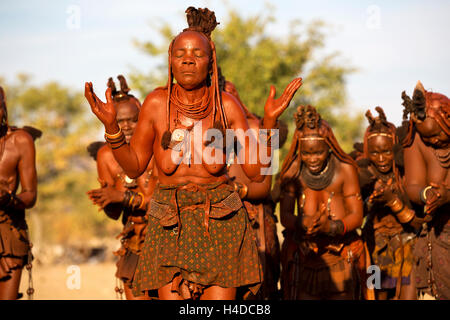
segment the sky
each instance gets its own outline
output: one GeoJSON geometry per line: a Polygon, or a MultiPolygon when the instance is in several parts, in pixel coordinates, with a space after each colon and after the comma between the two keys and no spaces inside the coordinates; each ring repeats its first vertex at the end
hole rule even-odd
{"type": "Polygon", "coordinates": [[[13,82],[18,73],[32,74],[32,82],[36,84],[55,81],[78,90],[84,90],[84,82],[91,81],[100,97],[105,88],[108,77],[122,74],[126,76],[134,69],[146,72],[160,62],[140,51],[133,43],[133,39],[142,41],[160,39],[156,27],[163,22],[170,22],[175,30],[182,30],[186,25],[184,11],[188,6],[207,7],[214,11],[218,21],[226,21],[229,8],[237,9],[243,16],[271,13],[276,19],[267,32],[280,37],[288,33],[289,22],[297,18],[306,23],[319,19],[328,23],[325,53],[340,52],[340,59],[358,70],[346,78],[348,102],[346,106],[349,112],[371,110],[379,105],[383,107],[389,120],[398,125],[402,117],[401,93],[404,89],[410,95],[418,79],[428,89],[449,95],[450,44],[448,35],[450,28],[450,1],[423,1],[409,0],[385,1],[279,0],[275,1],[203,0],[188,1],[174,0],[157,1],[153,0],[132,0],[128,1],[108,0],[68,0],[52,1],[48,0],[11,1],[0,0],[0,77],[13,82]]]}

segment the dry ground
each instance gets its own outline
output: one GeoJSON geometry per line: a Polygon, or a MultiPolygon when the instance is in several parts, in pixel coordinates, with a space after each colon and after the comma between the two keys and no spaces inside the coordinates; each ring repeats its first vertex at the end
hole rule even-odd
{"type": "MultiPolygon", "coordinates": [[[[86,263],[78,265],[80,273],[80,288],[69,288],[75,284],[72,280],[74,275],[74,271],[70,269],[70,264],[33,263],[33,279],[35,291],[34,300],[116,300],[117,298],[114,289],[116,286],[116,280],[115,276],[116,268],[115,262],[108,258],[109,262],[95,263],[86,263]]],[[[28,272],[24,269],[21,282],[20,290],[24,295],[23,300],[27,299],[26,292],[28,285],[28,272]]],[[[278,221],[277,229],[280,242],[284,239],[281,233],[282,228],[278,221]]],[[[421,300],[434,300],[433,297],[427,295],[419,298],[421,300]]],[[[112,253],[112,248],[107,250],[112,253]]]]}
{"type": "MultiPolygon", "coordinates": [[[[74,275],[74,271],[68,270],[69,265],[37,265],[33,264],[33,280],[35,292],[34,297],[35,300],[116,300],[116,295],[114,289],[116,285],[115,278],[116,267],[114,262],[109,263],[85,264],[78,265],[80,273],[80,289],[74,288],[77,282],[71,281],[74,275]]],[[[28,284],[28,272],[25,270],[22,275],[20,290],[24,295],[23,300],[27,299],[26,292],[28,284]]]]}

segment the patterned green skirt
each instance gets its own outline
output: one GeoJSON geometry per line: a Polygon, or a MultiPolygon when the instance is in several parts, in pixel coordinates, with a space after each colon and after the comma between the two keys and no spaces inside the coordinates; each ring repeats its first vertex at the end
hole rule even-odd
{"type": "Polygon", "coordinates": [[[171,282],[177,277],[192,283],[206,287],[213,285],[229,288],[248,286],[254,294],[258,291],[262,278],[262,270],[259,258],[254,235],[245,209],[238,195],[231,186],[223,183],[200,185],[190,183],[181,185],[157,185],[154,192],[149,208],[148,229],[133,283],[133,294],[138,295],[145,291],[161,288],[171,282]]]}

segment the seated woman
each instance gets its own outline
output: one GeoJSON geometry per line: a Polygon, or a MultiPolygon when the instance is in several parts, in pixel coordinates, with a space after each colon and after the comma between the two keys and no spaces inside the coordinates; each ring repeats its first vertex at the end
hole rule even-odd
{"type": "MultiPolygon", "coordinates": [[[[142,249],[148,220],[146,213],[147,206],[152,194],[157,178],[156,170],[153,170],[153,162],[151,161],[146,171],[136,179],[129,178],[114,158],[111,147],[103,142],[95,142],[87,148],[97,162],[98,177],[102,188],[90,190],[88,194],[93,203],[103,209],[108,216],[116,221],[122,214],[122,221],[124,228],[121,234],[121,247],[115,254],[120,257],[117,263],[116,277],[125,284],[124,289],[117,286],[116,291],[122,295],[123,289],[127,299],[149,299],[148,295],[132,296],[131,287],[135,272],[139,255],[142,249]]],[[[114,82],[111,77],[108,82],[108,86],[111,90],[113,104],[117,113],[116,119],[128,143],[135,131],[141,104],[130,92],[125,79],[122,75],[118,76],[121,88],[119,92],[116,88],[114,82]]]]}
{"type": "Polygon", "coordinates": [[[380,116],[374,118],[369,110],[366,114],[369,124],[364,136],[363,154],[362,159],[358,161],[362,195],[365,200],[365,214],[367,218],[363,231],[365,241],[367,242],[372,259],[372,263],[381,269],[381,289],[376,291],[378,300],[385,300],[389,298],[411,300],[416,298],[415,288],[412,275],[413,255],[412,251],[415,240],[414,228],[419,229],[422,221],[417,219],[404,189],[403,150],[396,133],[396,127],[387,121],[383,108],[375,107],[380,116]]]}
{"type": "MultiPolygon", "coordinates": [[[[169,77],[167,86],[151,92],[144,101],[134,135],[127,145],[117,123],[110,90],[106,94],[108,103],[102,103],[93,92],[92,84],[86,82],[85,93],[92,110],[105,126],[107,142],[112,146],[114,157],[129,177],[136,177],[144,173],[153,154],[158,172],[158,179],[149,208],[148,229],[133,284],[133,294],[138,295],[158,288],[159,299],[179,299],[190,298],[213,299],[234,299],[238,287],[249,287],[255,294],[262,280],[261,265],[247,214],[238,195],[229,182],[227,171],[222,132],[228,129],[246,132],[249,128],[243,109],[233,96],[218,89],[218,71],[214,44],[210,36],[217,24],[214,13],[206,9],[196,9],[191,7],[186,10],[189,26],[172,41],[169,47],[169,77]]],[[[286,108],[301,84],[301,77],[291,82],[279,99],[275,99],[275,90],[272,86],[265,108],[263,128],[269,131],[253,151],[271,155],[270,141],[277,119],[286,108]]],[[[243,157],[242,167],[246,175],[253,180],[264,180],[261,170],[267,167],[257,159],[256,163],[250,161],[250,143],[257,139],[253,136],[243,137],[238,135],[238,142],[242,145],[243,157]]]]}
{"type": "Polygon", "coordinates": [[[311,106],[299,106],[295,115],[296,127],[291,148],[283,164],[281,175],[281,189],[280,206],[281,222],[287,232],[282,254],[283,267],[282,286],[284,299],[359,299],[357,292],[359,278],[357,272],[365,273],[365,253],[363,244],[355,229],[361,226],[363,217],[363,203],[361,197],[356,164],[339,146],[330,127],[311,106]],[[299,216],[295,215],[295,202],[299,216]]]}

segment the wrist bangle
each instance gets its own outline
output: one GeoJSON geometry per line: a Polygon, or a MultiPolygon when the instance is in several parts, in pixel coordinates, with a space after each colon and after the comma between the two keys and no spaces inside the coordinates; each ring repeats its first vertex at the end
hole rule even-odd
{"type": "Polygon", "coordinates": [[[108,137],[105,133],[105,139],[111,148],[112,149],[117,149],[121,147],[126,144],[125,134],[124,136],[123,132],[120,132],[119,136],[115,138],[112,138],[108,137]]]}
{"type": "Polygon", "coordinates": [[[400,223],[404,224],[408,223],[414,218],[415,214],[416,213],[412,210],[406,207],[404,207],[401,211],[396,214],[396,216],[400,223]]]}
{"type": "Polygon", "coordinates": [[[114,150],[119,148],[126,144],[125,138],[124,140],[117,144],[110,144],[111,149],[113,149],[114,150]]]}
{"type": "Polygon", "coordinates": [[[141,202],[138,207],[137,209],[140,210],[142,210],[144,206],[145,202],[145,197],[143,193],[139,192],[138,193],[138,194],[141,198],[141,202]]]}
{"type": "Polygon", "coordinates": [[[105,132],[105,134],[104,136],[106,141],[113,150],[122,147],[126,142],[125,136],[123,133],[121,128],[119,128],[119,130],[117,133],[113,134],[109,134],[105,132]]]}
{"type": "Polygon", "coordinates": [[[133,192],[131,192],[131,196],[128,204],[129,205],[127,206],[132,208],[133,201],[135,197],[136,194],[133,192]]]}
{"type": "Polygon", "coordinates": [[[119,126],[119,131],[117,133],[113,134],[108,134],[105,130],[105,138],[111,139],[115,139],[119,138],[122,133],[122,130],[119,126]]]}
{"type": "Polygon", "coordinates": [[[423,203],[426,203],[427,202],[427,198],[426,193],[428,190],[432,189],[432,186],[428,186],[423,189],[422,190],[420,193],[420,199],[421,199],[423,203]]]}
{"type": "Polygon", "coordinates": [[[387,203],[387,207],[388,205],[391,209],[393,213],[397,213],[403,210],[404,206],[404,203],[397,198],[395,198],[393,202],[392,200],[392,203],[387,203]]]}

